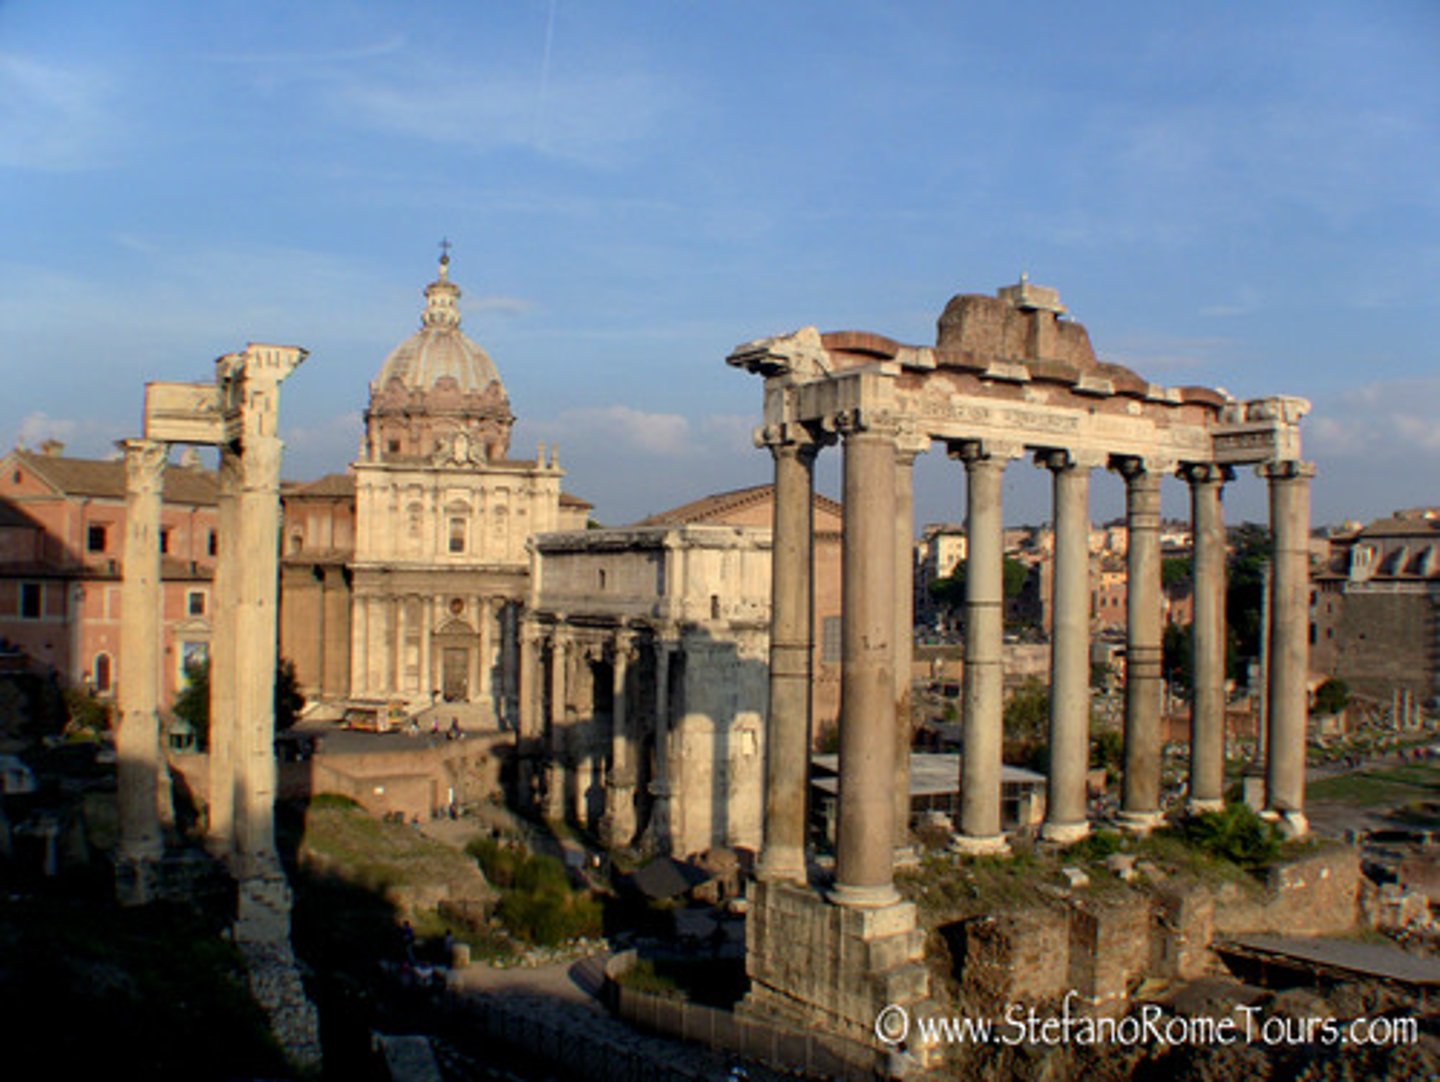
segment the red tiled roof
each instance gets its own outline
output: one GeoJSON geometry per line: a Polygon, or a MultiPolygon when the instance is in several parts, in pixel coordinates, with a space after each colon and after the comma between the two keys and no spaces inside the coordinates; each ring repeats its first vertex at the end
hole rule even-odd
{"type": "MultiPolygon", "coordinates": [[[[651,515],[634,524],[638,526],[665,526],[713,522],[734,511],[761,503],[769,503],[773,498],[773,484],[763,484],[707,496],[664,512],[651,515]]],[[[815,493],[816,506],[839,516],[842,512],[841,504],[817,493],[815,493]]]]}
{"type": "MultiPolygon", "coordinates": [[[[91,460],[40,454],[18,448],[13,455],[34,474],[63,495],[125,499],[125,467],[123,461],[91,460]]],[[[217,503],[218,484],[215,473],[208,470],[171,465],[165,467],[163,500],[171,504],[213,505],[217,503]]]]}

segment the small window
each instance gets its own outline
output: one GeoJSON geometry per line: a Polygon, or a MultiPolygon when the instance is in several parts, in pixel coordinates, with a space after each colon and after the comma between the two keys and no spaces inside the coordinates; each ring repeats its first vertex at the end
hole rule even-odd
{"type": "Polygon", "coordinates": [[[207,550],[209,556],[214,557],[218,555],[218,533],[214,530],[210,530],[208,535],[207,550]]]}
{"type": "Polygon", "coordinates": [[[188,591],[187,598],[187,607],[188,615],[195,617],[204,616],[206,607],[206,596],[204,591],[188,591]]]}
{"type": "Polygon", "coordinates": [[[111,690],[111,657],[105,653],[100,653],[95,656],[93,667],[93,678],[94,688],[97,693],[104,694],[111,690]]]}
{"type": "Polygon", "coordinates": [[[453,554],[464,553],[466,545],[466,532],[465,519],[460,517],[452,517],[449,521],[449,530],[448,551],[453,554]]]}
{"type": "Polygon", "coordinates": [[[20,587],[19,614],[22,619],[37,620],[41,618],[42,612],[43,590],[42,584],[31,582],[21,582],[20,587]]]}
{"type": "Polygon", "coordinates": [[[290,536],[290,553],[294,554],[301,553],[304,547],[303,532],[297,531],[290,536]]]}
{"type": "Polygon", "coordinates": [[[390,454],[399,454],[401,449],[401,444],[399,440],[392,439],[388,441],[387,447],[390,454]]]}
{"type": "Polygon", "coordinates": [[[720,599],[718,595],[711,595],[710,600],[710,614],[712,619],[719,619],[721,612],[720,599]]]}
{"type": "Polygon", "coordinates": [[[102,553],[106,551],[107,528],[103,525],[90,525],[87,531],[87,551],[95,553],[102,553]]]}
{"type": "Polygon", "coordinates": [[[607,579],[607,574],[605,569],[598,569],[598,588],[602,591],[606,589],[607,579]]]}
{"type": "Polygon", "coordinates": [[[171,528],[162,528],[160,531],[160,550],[161,554],[169,554],[171,541],[171,528]]]}

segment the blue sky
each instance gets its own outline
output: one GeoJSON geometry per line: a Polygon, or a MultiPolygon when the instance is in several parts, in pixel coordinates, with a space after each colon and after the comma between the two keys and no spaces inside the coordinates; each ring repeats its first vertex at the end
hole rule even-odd
{"type": "MultiPolygon", "coordinates": [[[[1305,446],[1322,470],[1313,490],[1316,522],[1375,517],[1397,507],[1440,503],[1440,312],[1440,5],[1431,0],[1241,3],[552,2],[91,2],[0,0],[0,364],[11,391],[0,404],[0,443],[63,437],[73,453],[98,455],[137,430],[144,379],[207,379],[212,359],[251,340],[299,343],[312,354],[284,391],[287,477],[341,470],[357,448],[368,383],[392,347],[414,330],[442,237],[450,238],[467,330],[497,361],[519,419],[513,453],[558,441],[570,489],[594,501],[602,521],[622,523],[704,493],[769,479],[768,457],[750,447],[761,383],[722,363],[737,342],[802,327],[860,328],[926,344],[947,298],[1030,277],[1056,288],[1103,355],[1162,383],[1219,385],[1242,397],[1286,392],[1313,400],[1305,446]]],[[[962,517],[962,471],[933,452],[917,466],[920,522],[962,517]]],[[[1044,476],[1020,463],[1007,476],[1008,519],[1037,522],[1049,514],[1044,476]]],[[[1227,494],[1231,519],[1264,518],[1264,485],[1248,473],[1227,494]]],[[[1120,481],[1097,474],[1092,505],[1098,519],[1122,507],[1120,481]]],[[[1184,487],[1167,485],[1167,512],[1184,513],[1184,487]]],[[[828,454],[821,483],[834,489],[839,453],[828,454]]]]}

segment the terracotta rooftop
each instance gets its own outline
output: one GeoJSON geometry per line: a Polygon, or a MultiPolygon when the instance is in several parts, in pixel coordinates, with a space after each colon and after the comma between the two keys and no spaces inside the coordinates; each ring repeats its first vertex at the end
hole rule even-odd
{"type": "MultiPolygon", "coordinates": [[[[122,460],[92,460],[41,454],[18,448],[13,454],[14,459],[63,495],[121,499],[125,499],[125,467],[122,460]]],[[[171,464],[165,470],[163,499],[171,504],[216,505],[218,482],[211,470],[182,467],[171,464]]]]}
{"type": "Polygon", "coordinates": [[[304,496],[346,498],[353,498],[355,494],[355,479],[351,474],[331,473],[311,482],[301,482],[289,483],[281,487],[285,496],[304,496]]]}
{"type": "MultiPolygon", "coordinates": [[[[763,484],[711,495],[647,517],[634,524],[638,526],[663,526],[723,522],[725,516],[738,510],[773,501],[774,484],[763,484]]],[[[842,513],[841,504],[816,492],[816,507],[838,516],[842,513]]]]}
{"type": "Polygon", "coordinates": [[[559,497],[559,506],[572,507],[594,508],[594,504],[582,498],[570,493],[562,491],[559,497]]]}

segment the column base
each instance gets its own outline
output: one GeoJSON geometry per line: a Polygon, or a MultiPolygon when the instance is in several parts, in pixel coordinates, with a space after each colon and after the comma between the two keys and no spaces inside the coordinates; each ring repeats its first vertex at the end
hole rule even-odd
{"type": "Polygon", "coordinates": [[[1082,840],[1090,834],[1090,825],[1087,820],[1076,823],[1059,823],[1046,821],[1041,827],[1041,841],[1057,843],[1063,845],[1071,844],[1082,840]]]}
{"type": "MultiPolygon", "coordinates": [[[[929,971],[925,964],[925,932],[919,927],[915,905],[908,902],[872,909],[854,909],[830,904],[815,891],[786,884],[757,883],[752,890],[746,924],[746,971],[751,981],[749,993],[735,1013],[803,1029],[835,1033],[876,1048],[875,1020],[888,1005],[899,1005],[914,1015],[923,1011],[929,992],[929,971]]],[[[919,1051],[919,1042],[911,1036],[912,1047],[919,1051]]]]}
{"type": "Polygon", "coordinates": [[[1187,814],[1191,816],[1198,816],[1206,814],[1224,812],[1226,805],[1222,798],[1193,798],[1187,802],[1186,809],[1187,814]]]}
{"type": "Polygon", "coordinates": [[[913,844],[907,843],[895,848],[893,856],[893,864],[895,868],[909,868],[918,867],[920,860],[920,853],[913,844]]]}
{"type": "Polygon", "coordinates": [[[1267,809],[1260,813],[1262,818],[1277,825],[1282,836],[1287,839],[1295,839],[1305,837],[1309,832],[1308,819],[1301,810],[1283,810],[1267,809]]]}
{"type": "Polygon", "coordinates": [[[1117,816],[1117,823],[1124,832],[1143,837],[1164,824],[1164,815],[1158,811],[1122,811],[1117,816]]]}
{"type": "Polygon", "coordinates": [[[837,905],[853,909],[877,909],[898,904],[902,899],[892,884],[874,885],[857,885],[836,883],[828,893],[829,900],[837,905]]]}
{"type": "Polygon", "coordinates": [[[1009,855],[1010,849],[1007,838],[1002,834],[980,836],[957,833],[950,839],[950,851],[967,856],[988,856],[1009,855]]]}
{"type": "Polygon", "coordinates": [[[756,864],[755,873],[757,879],[764,883],[787,882],[803,885],[807,882],[805,858],[803,849],[792,847],[772,847],[764,847],[756,864]]]}

